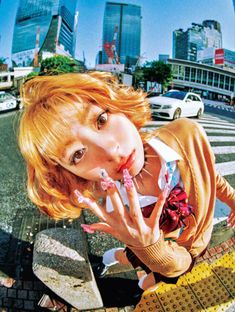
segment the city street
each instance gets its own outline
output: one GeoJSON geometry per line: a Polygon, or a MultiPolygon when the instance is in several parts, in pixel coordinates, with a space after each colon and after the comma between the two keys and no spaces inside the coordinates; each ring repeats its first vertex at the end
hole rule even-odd
{"type": "MultiPolygon", "coordinates": [[[[65,221],[56,223],[44,216],[41,216],[27,198],[25,187],[25,170],[23,161],[18,151],[16,140],[17,118],[19,111],[0,114],[0,158],[1,163],[0,172],[0,193],[1,191],[0,204],[1,208],[0,215],[0,280],[2,284],[8,275],[17,281],[12,288],[0,287],[0,306],[12,309],[7,311],[41,311],[36,305],[43,293],[48,292],[41,282],[34,277],[31,270],[33,242],[36,234],[43,229],[53,227],[70,227],[76,229],[80,227],[79,221],[75,221],[71,223],[65,221]]],[[[217,169],[229,182],[235,188],[235,120],[230,119],[217,115],[205,113],[200,120],[192,118],[191,119],[199,122],[204,128],[207,134],[216,158],[216,165],[217,169]]],[[[102,245],[97,237],[97,241],[90,236],[88,239],[89,253],[95,256],[100,257],[104,251],[113,243],[109,238],[103,238],[102,245]]],[[[216,205],[216,210],[214,220],[215,224],[225,219],[229,211],[228,207],[218,201],[216,205]]],[[[150,123],[144,130],[149,131],[154,128],[168,123],[168,121],[158,120],[150,123]]],[[[86,222],[90,217],[85,215],[86,222]]]]}

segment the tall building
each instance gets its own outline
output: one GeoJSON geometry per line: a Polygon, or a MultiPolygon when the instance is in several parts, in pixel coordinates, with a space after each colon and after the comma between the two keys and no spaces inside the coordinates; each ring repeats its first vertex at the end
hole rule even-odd
{"type": "Polygon", "coordinates": [[[74,56],[75,50],[77,26],[78,12],[76,12],[76,4],[77,0],[20,0],[17,12],[13,36],[12,55],[12,61],[15,66],[28,66],[33,65],[37,66],[43,56],[43,52],[48,54],[53,53],[74,56]]]}
{"type": "Polygon", "coordinates": [[[207,48],[222,48],[222,39],[221,28],[219,22],[212,20],[205,20],[202,24],[192,23],[192,26],[185,31],[182,29],[175,30],[173,33],[173,58],[189,60],[190,61],[197,61],[197,56],[198,52],[207,48]]]}
{"type": "Polygon", "coordinates": [[[103,39],[102,62],[103,64],[112,63],[117,63],[119,62],[127,67],[129,67],[136,64],[140,55],[141,27],[141,7],[137,5],[121,3],[106,2],[103,25],[103,39]]]}
{"type": "Polygon", "coordinates": [[[170,58],[170,55],[168,54],[159,54],[158,60],[166,64],[167,63],[169,58],[170,58]]]}

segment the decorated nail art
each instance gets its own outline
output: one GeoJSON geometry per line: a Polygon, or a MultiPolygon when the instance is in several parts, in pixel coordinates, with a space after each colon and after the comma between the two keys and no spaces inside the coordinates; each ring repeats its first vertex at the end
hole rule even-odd
{"type": "Polygon", "coordinates": [[[85,197],[77,190],[74,191],[74,192],[77,198],[78,202],[78,203],[82,204],[83,203],[87,205],[88,205],[92,202],[91,201],[89,198],[85,197]]]}
{"type": "Polygon", "coordinates": [[[115,186],[115,184],[113,180],[109,178],[106,178],[101,181],[101,186],[104,191],[108,190],[109,189],[113,189],[115,186]]]}
{"type": "Polygon", "coordinates": [[[108,178],[108,174],[105,169],[101,169],[100,172],[101,179],[102,178],[108,178]]]}
{"type": "Polygon", "coordinates": [[[170,188],[168,184],[166,184],[162,193],[162,198],[165,199],[168,195],[169,194],[170,188]]]}
{"type": "Polygon", "coordinates": [[[91,229],[90,225],[85,224],[81,224],[81,226],[84,232],[91,234],[95,233],[96,232],[92,229],[91,229]]]}
{"type": "Polygon", "coordinates": [[[77,190],[74,191],[74,192],[77,198],[79,204],[80,203],[84,203],[84,196],[77,190]]]}
{"type": "Polygon", "coordinates": [[[130,190],[133,186],[132,176],[130,175],[128,170],[126,169],[123,170],[123,175],[124,185],[127,190],[130,190]]]}
{"type": "Polygon", "coordinates": [[[101,186],[104,191],[108,190],[109,189],[113,189],[115,187],[115,183],[114,182],[108,175],[105,169],[101,169],[100,173],[101,177],[101,186]]]}

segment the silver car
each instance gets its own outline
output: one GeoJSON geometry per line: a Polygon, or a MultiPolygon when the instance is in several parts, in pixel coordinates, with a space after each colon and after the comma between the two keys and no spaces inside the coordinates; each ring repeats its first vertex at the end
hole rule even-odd
{"type": "Polygon", "coordinates": [[[9,93],[2,91],[0,91],[0,111],[4,111],[8,110],[15,109],[18,107],[17,99],[12,95],[9,93]]]}

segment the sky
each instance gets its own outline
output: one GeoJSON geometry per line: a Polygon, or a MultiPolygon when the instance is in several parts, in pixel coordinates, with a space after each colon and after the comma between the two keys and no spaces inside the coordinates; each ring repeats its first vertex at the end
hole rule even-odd
{"type": "MultiPolygon", "coordinates": [[[[176,29],[182,28],[185,30],[190,27],[192,22],[199,23],[207,19],[213,19],[220,22],[222,31],[223,47],[235,51],[235,13],[232,0],[125,0],[113,0],[111,2],[128,3],[140,5],[142,18],[141,27],[141,57],[142,62],[154,60],[158,59],[158,54],[168,54],[172,57],[172,32],[176,29]]],[[[83,52],[86,60],[86,65],[90,67],[94,66],[97,53],[102,47],[102,36],[104,9],[106,0],[78,0],[78,8],[79,14],[77,39],[76,58],[83,60],[83,52]]],[[[0,0],[0,57],[8,57],[8,62],[10,62],[13,31],[14,24],[17,7],[19,0],[0,0]]]]}

